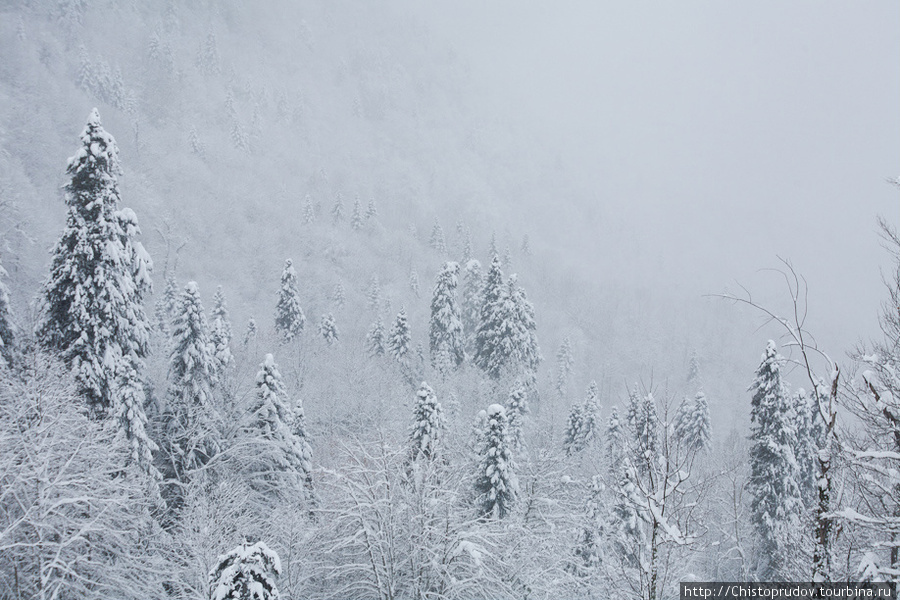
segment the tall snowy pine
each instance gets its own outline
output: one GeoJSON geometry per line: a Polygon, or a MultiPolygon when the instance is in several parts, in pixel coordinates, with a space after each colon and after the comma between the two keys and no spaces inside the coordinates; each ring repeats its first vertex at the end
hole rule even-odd
{"type": "Polygon", "coordinates": [[[388,350],[391,356],[404,367],[408,367],[410,363],[410,349],[411,337],[405,309],[401,308],[391,328],[388,340],[388,350]]]}
{"type": "Polygon", "coordinates": [[[298,481],[304,483],[310,492],[312,491],[312,468],[311,463],[312,453],[302,422],[294,429],[296,421],[303,419],[301,406],[299,418],[291,405],[282,379],[272,354],[267,354],[256,377],[256,395],[249,411],[250,419],[245,428],[248,434],[266,443],[266,449],[257,453],[257,460],[267,463],[261,465],[260,479],[276,484],[280,475],[285,474],[296,476],[298,481]]]}
{"type": "Polygon", "coordinates": [[[776,344],[770,340],[763,355],[754,380],[749,389],[752,393],[751,410],[751,438],[749,487],[752,495],[751,508],[751,519],[759,539],[757,575],[761,581],[786,580],[792,575],[785,570],[799,524],[802,505],[797,464],[793,450],[796,430],[791,420],[791,408],[781,377],[781,364],[783,360],[777,353],[776,344]]]}
{"type": "Polygon", "coordinates": [[[446,373],[450,368],[457,367],[463,362],[465,356],[462,323],[460,317],[460,310],[456,296],[459,268],[458,262],[447,262],[437,276],[432,296],[429,341],[432,366],[442,373],[446,373]]]}
{"type": "Polygon", "coordinates": [[[516,477],[508,431],[508,420],[505,408],[498,404],[493,404],[488,407],[486,414],[487,420],[480,450],[480,460],[475,481],[476,502],[479,514],[486,518],[504,518],[510,514],[515,504],[518,493],[518,483],[516,477]]]}
{"type": "Polygon", "coordinates": [[[306,319],[300,304],[296,273],[291,259],[287,259],[281,276],[281,288],[279,294],[279,298],[276,308],[275,328],[281,334],[286,342],[290,342],[303,331],[306,319]]]}
{"type": "Polygon", "coordinates": [[[186,481],[188,471],[206,464],[219,449],[218,430],[220,416],[212,391],[215,380],[216,365],[210,349],[208,326],[196,282],[188,282],[181,296],[179,308],[173,327],[173,349],[170,359],[167,410],[170,417],[166,437],[168,457],[166,471],[168,477],[186,481]]]}
{"type": "Polygon", "coordinates": [[[330,346],[335,344],[339,339],[339,333],[333,313],[326,313],[322,318],[319,327],[319,331],[326,343],[330,346]]]}
{"type": "Polygon", "coordinates": [[[517,381],[510,392],[505,406],[508,417],[509,437],[513,450],[519,450],[525,446],[523,429],[524,421],[524,417],[529,411],[527,399],[527,390],[525,385],[521,381],[517,381]]]}
{"type": "Polygon", "coordinates": [[[684,400],[677,411],[674,425],[676,438],[683,443],[689,450],[697,452],[709,448],[711,435],[710,430],[710,418],[708,404],[705,394],[701,391],[697,393],[693,401],[684,400]]]}
{"type": "Polygon", "coordinates": [[[58,353],[74,371],[80,389],[95,415],[107,414],[112,410],[117,370],[130,366],[139,374],[143,371],[143,360],[148,350],[150,325],[144,311],[144,298],[151,286],[149,274],[152,264],[142,245],[136,239],[140,232],[134,211],[120,207],[117,177],[121,172],[116,141],[102,128],[98,112],[94,109],[81,136],[82,145],[68,161],[67,174],[72,178],[65,187],[68,210],[66,227],[54,251],[49,278],[44,287],[44,320],[37,332],[40,343],[47,349],[58,353]]]}
{"type": "Polygon", "coordinates": [[[386,334],[383,322],[380,314],[367,333],[366,339],[368,352],[372,356],[383,356],[386,352],[386,334]]]}
{"type": "Polygon", "coordinates": [[[474,353],[474,346],[475,334],[479,323],[482,301],[481,296],[484,285],[480,262],[475,259],[469,259],[465,266],[462,294],[461,316],[467,352],[474,353]]]}
{"type": "Polygon", "coordinates": [[[413,423],[410,434],[410,457],[411,461],[417,460],[421,457],[427,460],[432,460],[437,456],[446,426],[443,410],[432,389],[426,382],[422,382],[417,392],[413,418],[413,423]]]}
{"type": "Polygon", "coordinates": [[[232,336],[232,330],[222,286],[218,286],[214,299],[214,306],[212,312],[211,341],[213,356],[216,362],[216,377],[220,379],[224,376],[226,369],[235,362],[230,348],[232,336]]]}
{"type": "Polygon", "coordinates": [[[490,268],[486,276],[484,285],[481,295],[481,306],[479,312],[479,319],[475,336],[474,353],[473,362],[491,377],[495,379],[499,378],[503,367],[508,359],[509,348],[503,347],[503,342],[506,293],[499,257],[494,255],[490,268]]]}

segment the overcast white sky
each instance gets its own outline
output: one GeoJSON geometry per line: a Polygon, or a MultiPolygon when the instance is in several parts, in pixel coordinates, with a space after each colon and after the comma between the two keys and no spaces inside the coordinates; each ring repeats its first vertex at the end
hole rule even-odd
{"type": "Polygon", "coordinates": [[[634,257],[628,268],[638,278],[664,276],[700,292],[719,291],[736,279],[753,287],[761,284],[757,268],[776,266],[775,254],[790,258],[810,281],[814,323],[832,341],[844,346],[875,332],[877,307],[885,297],[877,268],[886,262],[874,229],[877,213],[900,225],[900,193],[884,180],[900,175],[900,3],[890,0],[858,2],[812,1],[695,2],[458,0],[446,3],[413,3],[411,7],[470,64],[472,75],[494,110],[507,111],[550,140],[581,185],[593,191],[605,217],[623,238],[598,242],[597,257],[617,249],[634,257]]]}

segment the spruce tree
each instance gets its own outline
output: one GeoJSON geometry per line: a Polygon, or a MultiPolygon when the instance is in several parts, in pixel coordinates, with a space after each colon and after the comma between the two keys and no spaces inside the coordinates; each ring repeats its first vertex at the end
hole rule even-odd
{"type": "Polygon", "coordinates": [[[625,441],[624,432],[620,420],[617,407],[613,406],[608,419],[606,430],[604,436],[604,460],[607,468],[612,474],[624,458],[624,447],[625,441]]]}
{"type": "Polygon", "coordinates": [[[785,580],[791,576],[786,567],[799,524],[799,518],[802,508],[801,493],[798,483],[799,475],[793,449],[796,429],[791,420],[791,408],[781,376],[782,358],[778,355],[775,343],[770,340],[763,355],[754,380],[749,389],[752,393],[751,408],[751,438],[749,487],[752,495],[751,506],[751,519],[759,539],[757,575],[762,581],[785,580]]]}
{"type": "Polygon", "coordinates": [[[471,259],[466,263],[465,267],[462,296],[461,314],[467,349],[471,354],[474,350],[474,344],[475,336],[479,322],[482,303],[481,295],[484,287],[484,283],[481,268],[481,263],[475,259],[471,259]]]}
{"type": "Polygon", "coordinates": [[[509,318],[513,323],[513,349],[512,356],[514,361],[530,380],[534,380],[539,365],[543,358],[541,354],[537,338],[534,306],[527,298],[524,288],[518,286],[516,276],[512,275],[508,281],[509,293],[513,310],[509,318]]]}
{"type": "Polygon", "coordinates": [[[331,212],[333,224],[336,225],[343,219],[344,209],[342,193],[338,192],[335,198],[335,202],[332,208],[331,212]]]}
{"type": "Polygon", "coordinates": [[[420,458],[431,460],[437,457],[440,445],[446,429],[446,424],[441,403],[437,401],[434,391],[426,382],[422,382],[417,392],[413,418],[413,423],[410,433],[410,459],[414,461],[420,458]]]}
{"type": "Polygon", "coordinates": [[[478,323],[475,335],[473,362],[491,377],[495,379],[499,378],[502,369],[508,359],[509,348],[503,347],[504,321],[507,313],[504,305],[506,301],[506,287],[503,281],[503,275],[499,258],[495,254],[487,274],[481,294],[481,303],[478,323]]]}
{"type": "Polygon", "coordinates": [[[251,343],[256,340],[258,333],[258,327],[256,321],[253,317],[249,317],[245,332],[245,334],[242,341],[245,348],[251,343]]]}
{"type": "Polygon", "coordinates": [[[343,307],[346,301],[345,289],[342,283],[338,282],[335,286],[331,298],[333,303],[335,307],[339,308],[343,307]]]}
{"type": "Polygon", "coordinates": [[[689,364],[689,368],[687,378],[687,383],[696,389],[702,386],[702,383],[699,357],[696,350],[692,350],[689,364]]]}
{"type": "Polygon", "coordinates": [[[273,474],[286,474],[296,476],[299,482],[303,482],[311,493],[312,472],[311,460],[312,454],[303,423],[294,429],[296,420],[303,418],[302,414],[298,417],[288,398],[285,386],[272,354],[267,354],[256,377],[256,395],[249,409],[249,420],[245,427],[245,433],[266,443],[266,448],[257,455],[257,459],[268,463],[262,467],[264,478],[271,479],[273,474]]]}
{"type": "Polygon", "coordinates": [[[367,298],[367,304],[369,309],[375,311],[379,310],[381,302],[381,287],[377,275],[373,275],[370,279],[369,285],[366,296],[367,298]]]}
{"type": "Polygon", "coordinates": [[[334,345],[339,340],[339,333],[333,313],[326,313],[322,318],[319,328],[319,332],[325,341],[329,346],[334,345]]]}
{"type": "Polygon", "coordinates": [[[429,241],[430,247],[440,254],[446,254],[446,246],[444,234],[442,228],[436,219],[435,220],[429,241]]]}
{"type": "Polygon", "coordinates": [[[355,231],[361,230],[363,223],[363,218],[361,202],[358,194],[357,193],[352,210],[351,219],[351,228],[355,231]]]}
{"type": "Polygon", "coordinates": [[[9,295],[9,289],[4,279],[9,275],[0,262],[0,353],[7,366],[12,366],[14,361],[15,347],[15,327],[13,321],[9,295]]]}
{"type": "Polygon", "coordinates": [[[377,218],[378,214],[375,198],[371,197],[368,202],[365,214],[365,220],[368,221],[377,218]]]}
{"type": "Polygon", "coordinates": [[[144,409],[146,398],[143,382],[132,364],[121,363],[118,370],[115,392],[113,400],[113,416],[117,420],[120,431],[125,435],[130,451],[129,460],[156,480],[160,475],[153,463],[153,453],[159,449],[157,445],[151,438],[147,430],[148,421],[144,409]]]}
{"type": "Polygon", "coordinates": [[[264,542],[260,541],[253,544],[245,542],[227,553],[218,557],[215,565],[208,574],[209,597],[215,600],[279,600],[280,596],[274,578],[281,573],[281,563],[278,555],[274,550],[270,550],[264,542]]]}
{"type": "Polygon", "coordinates": [[[381,316],[379,315],[368,331],[366,338],[368,351],[371,356],[383,356],[386,352],[386,334],[383,322],[381,316]]]}
{"type": "Polygon", "coordinates": [[[698,452],[709,448],[711,436],[708,403],[705,395],[702,391],[697,393],[693,401],[686,400],[679,406],[674,425],[676,437],[691,451],[698,452]]]}
{"type": "Polygon", "coordinates": [[[456,296],[459,268],[458,262],[447,262],[437,276],[432,296],[429,338],[429,346],[432,366],[444,374],[450,368],[459,366],[463,362],[465,355],[459,305],[456,296]]]}
{"type": "Polygon", "coordinates": [[[523,237],[521,247],[521,252],[523,256],[531,256],[532,254],[529,237],[527,233],[523,237]]]}
{"type": "Polygon", "coordinates": [[[498,404],[493,404],[488,407],[486,414],[486,426],[480,454],[480,461],[475,481],[476,504],[479,514],[485,518],[497,518],[502,519],[509,516],[515,504],[518,493],[518,485],[508,432],[508,420],[505,408],[498,404]]]}
{"type": "Polygon", "coordinates": [[[523,427],[525,415],[529,412],[527,400],[527,390],[525,385],[521,381],[517,381],[510,392],[506,402],[505,408],[508,416],[509,438],[513,450],[516,451],[525,447],[523,427]]]}
{"type": "Polygon", "coordinates": [[[219,285],[214,298],[214,306],[212,311],[211,340],[213,356],[216,362],[216,378],[221,380],[224,376],[227,369],[235,363],[231,350],[232,330],[223,289],[219,285]]]}
{"type": "Polygon", "coordinates": [[[420,290],[418,273],[415,269],[411,269],[409,275],[409,286],[416,298],[420,298],[420,290]]]}
{"type": "Polygon", "coordinates": [[[793,449],[797,463],[800,476],[799,484],[801,489],[801,493],[805,506],[812,508],[817,500],[817,490],[816,485],[819,470],[818,457],[820,446],[820,426],[822,420],[814,399],[809,397],[805,390],[801,388],[792,397],[793,410],[797,433],[793,449]]]}
{"type": "Polygon", "coordinates": [[[212,392],[215,381],[215,360],[211,352],[208,326],[196,282],[188,282],[180,298],[179,308],[173,326],[173,343],[170,357],[167,411],[170,415],[166,437],[168,457],[167,476],[186,482],[188,472],[206,464],[219,450],[218,429],[221,416],[212,392]]]}
{"type": "Polygon", "coordinates": [[[600,423],[599,391],[595,381],[591,381],[589,385],[583,405],[582,418],[582,427],[578,439],[577,445],[581,448],[586,448],[592,444],[599,435],[600,423]]]}
{"type": "Polygon", "coordinates": [[[142,372],[144,358],[148,351],[150,326],[144,312],[144,299],[151,286],[149,274],[152,263],[137,238],[140,232],[135,214],[131,209],[121,208],[117,179],[121,173],[116,142],[102,127],[98,112],[94,109],[81,136],[81,146],[69,160],[67,170],[70,180],[65,187],[68,211],[66,227],[54,251],[49,278],[43,288],[44,318],[37,331],[39,341],[47,349],[58,353],[74,371],[79,388],[95,415],[106,414],[111,408],[117,369],[130,365],[138,373],[142,372]]]}
{"type": "Polygon", "coordinates": [[[279,294],[279,298],[276,308],[275,325],[276,331],[280,333],[285,341],[289,342],[302,333],[306,319],[300,304],[296,273],[291,259],[287,259],[281,277],[281,288],[279,294]]]}
{"type": "Polygon", "coordinates": [[[408,367],[410,363],[410,349],[411,337],[405,309],[401,308],[391,328],[388,343],[388,350],[391,356],[404,367],[408,367]]]}
{"type": "Polygon", "coordinates": [[[559,348],[556,356],[557,360],[557,374],[556,389],[561,399],[566,397],[568,389],[568,381],[574,365],[574,359],[570,341],[567,335],[563,340],[559,348]]]}
{"type": "Polygon", "coordinates": [[[567,456],[571,456],[582,449],[579,444],[583,427],[584,416],[583,415],[584,406],[580,403],[575,403],[572,407],[569,414],[565,431],[563,445],[567,456]]]}
{"type": "Polygon", "coordinates": [[[305,200],[303,208],[303,223],[309,225],[315,221],[315,212],[312,201],[311,197],[308,193],[305,197],[305,200]]]}

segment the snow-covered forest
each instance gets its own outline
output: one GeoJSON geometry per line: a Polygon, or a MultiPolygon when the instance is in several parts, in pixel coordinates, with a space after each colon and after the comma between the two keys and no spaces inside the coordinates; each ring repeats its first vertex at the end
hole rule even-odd
{"type": "MultiPolygon", "coordinates": [[[[721,282],[701,289],[665,273],[681,262],[676,235],[647,244],[647,232],[616,211],[612,193],[587,180],[541,129],[490,103],[476,65],[445,39],[452,27],[409,1],[166,1],[10,0],[0,10],[0,599],[409,599],[674,598],[685,581],[900,581],[900,245],[893,214],[866,216],[875,257],[849,269],[868,273],[873,289],[853,296],[852,318],[837,324],[816,317],[816,306],[847,297],[838,280],[820,286],[775,245],[744,259],[776,268],[766,288],[721,282]],[[847,334],[846,326],[867,321],[878,326],[847,334]]],[[[808,217],[785,244],[807,243],[828,252],[827,230],[810,231],[808,217]]],[[[880,202],[897,203],[897,172],[875,174],[880,202]]]]}

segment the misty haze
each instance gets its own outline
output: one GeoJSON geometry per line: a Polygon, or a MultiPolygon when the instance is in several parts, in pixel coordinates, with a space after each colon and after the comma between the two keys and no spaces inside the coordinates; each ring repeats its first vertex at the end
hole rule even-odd
{"type": "Polygon", "coordinates": [[[0,25],[0,599],[474,599],[677,598],[681,582],[891,582],[900,580],[900,35],[900,5],[894,2],[591,2],[284,0],[1,0],[0,25]]]}

